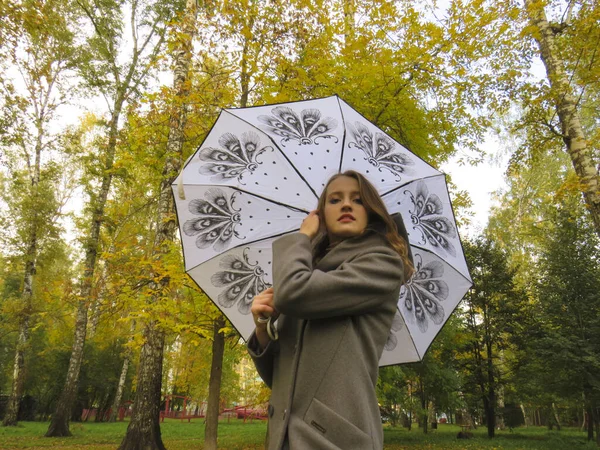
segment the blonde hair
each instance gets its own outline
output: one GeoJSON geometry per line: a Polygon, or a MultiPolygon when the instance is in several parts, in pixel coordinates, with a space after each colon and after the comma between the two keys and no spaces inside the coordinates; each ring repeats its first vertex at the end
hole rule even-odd
{"type": "Polygon", "coordinates": [[[348,171],[334,175],[327,182],[319,199],[317,209],[322,226],[320,232],[315,238],[314,255],[315,259],[320,259],[326,251],[330,243],[325,227],[324,217],[324,213],[326,202],[327,190],[330,184],[339,177],[347,177],[355,179],[358,184],[360,197],[368,215],[368,225],[376,223],[380,223],[385,226],[385,237],[394,250],[398,253],[403,262],[404,270],[404,280],[407,281],[412,275],[414,271],[414,267],[409,257],[408,244],[404,238],[400,236],[395,222],[388,212],[386,207],[375,187],[360,173],[353,170],[348,171]]]}

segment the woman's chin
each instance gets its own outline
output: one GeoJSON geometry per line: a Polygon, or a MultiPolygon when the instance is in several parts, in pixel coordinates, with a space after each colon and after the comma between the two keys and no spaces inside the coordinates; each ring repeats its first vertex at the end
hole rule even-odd
{"type": "Polygon", "coordinates": [[[336,240],[338,241],[347,239],[361,235],[364,231],[365,230],[340,230],[340,231],[332,234],[331,236],[331,240],[336,240]]]}

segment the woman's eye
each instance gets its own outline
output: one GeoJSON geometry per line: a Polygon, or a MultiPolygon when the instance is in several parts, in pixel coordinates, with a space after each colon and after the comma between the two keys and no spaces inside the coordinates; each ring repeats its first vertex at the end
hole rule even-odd
{"type": "Polygon", "coordinates": [[[333,198],[329,200],[330,205],[331,204],[335,204],[339,202],[340,200],[336,198],[333,198]]]}
{"type": "Polygon", "coordinates": [[[355,202],[362,205],[363,204],[362,199],[358,198],[354,199],[354,201],[355,202]]]}

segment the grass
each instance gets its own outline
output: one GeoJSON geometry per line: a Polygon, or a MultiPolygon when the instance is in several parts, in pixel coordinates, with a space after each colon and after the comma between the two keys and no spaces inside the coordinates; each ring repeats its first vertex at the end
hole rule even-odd
{"type": "MultiPolygon", "coordinates": [[[[385,450],[415,449],[419,450],[444,449],[489,450],[495,449],[520,450],[570,450],[599,449],[594,443],[586,441],[586,434],[574,429],[565,429],[559,432],[539,427],[520,428],[513,431],[498,431],[496,439],[488,439],[485,428],[481,427],[473,431],[473,437],[467,440],[457,439],[456,436],[460,428],[452,425],[440,424],[438,429],[426,434],[416,427],[411,431],[400,428],[385,428],[385,450]]],[[[71,429],[73,436],[69,438],[43,438],[49,423],[31,422],[21,422],[18,427],[0,427],[0,449],[47,449],[52,448],[66,450],[82,449],[87,450],[101,450],[115,449],[122,440],[127,426],[127,422],[111,423],[71,423],[71,429]]],[[[266,430],[266,423],[255,421],[252,424],[233,419],[229,422],[223,420],[219,426],[219,448],[230,450],[262,449],[266,430]]],[[[163,441],[169,450],[199,449],[203,447],[204,425],[202,420],[196,419],[190,423],[167,419],[161,426],[163,441]]]]}
{"type": "Polygon", "coordinates": [[[544,427],[517,428],[512,431],[507,430],[497,431],[495,439],[488,439],[485,426],[469,432],[474,436],[470,439],[456,439],[461,427],[452,425],[438,424],[439,428],[425,435],[420,429],[415,428],[411,431],[399,428],[385,430],[385,450],[413,449],[424,450],[434,449],[501,450],[585,450],[598,449],[595,443],[586,441],[587,434],[573,428],[564,429],[560,431],[550,431],[544,427]]]}

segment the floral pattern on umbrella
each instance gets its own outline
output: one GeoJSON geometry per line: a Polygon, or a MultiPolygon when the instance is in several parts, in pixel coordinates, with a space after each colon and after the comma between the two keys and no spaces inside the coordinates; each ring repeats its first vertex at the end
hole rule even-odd
{"type": "Polygon", "coordinates": [[[393,320],[390,332],[384,348],[387,351],[393,351],[397,346],[398,342],[398,338],[395,334],[402,329],[404,323],[400,312],[397,310],[393,320]]]}
{"type": "Polygon", "coordinates": [[[281,144],[285,148],[285,143],[291,140],[296,140],[301,145],[319,145],[318,139],[335,139],[336,144],[338,140],[335,136],[328,133],[337,127],[337,120],[330,117],[322,118],[321,113],[318,109],[305,109],[301,111],[300,117],[292,108],[280,106],[272,109],[272,116],[261,115],[257,119],[267,125],[266,131],[282,137],[281,144]]]}
{"type": "Polygon", "coordinates": [[[230,198],[221,190],[216,187],[207,191],[205,195],[206,200],[198,199],[191,200],[188,207],[190,213],[198,217],[186,221],[183,226],[183,230],[186,235],[191,236],[197,235],[196,242],[196,246],[201,249],[207,248],[212,245],[216,251],[224,251],[229,245],[233,236],[239,236],[236,232],[235,228],[241,221],[241,209],[235,209],[233,205],[235,198],[235,192],[230,198]]]}
{"type": "Polygon", "coordinates": [[[383,167],[388,170],[397,177],[398,182],[402,179],[402,175],[414,173],[408,166],[414,165],[413,161],[405,154],[397,152],[395,148],[396,144],[392,139],[380,132],[372,133],[367,126],[359,122],[355,122],[355,126],[347,125],[355,140],[347,144],[350,148],[354,147],[360,149],[365,155],[365,160],[381,171],[383,167]]]}
{"type": "Polygon", "coordinates": [[[220,267],[226,270],[215,273],[211,278],[212,285],[223,289],[217,298],[218,304],[225,308],[230,308],[237,304],[238,311],[244,315],[249,314],[253,298],[259,293],[271,286],[271,285],[264,280],[264,271],[258,263],[250,263],[245,251],[242,258],[235,255],[226,255],[220,262],[220,267]]]}
{"type": "Polygon", "coordinates": [[[404,309],[406,319],[411,323],[416,323],[423,334],[427,331],[430,320],[438,326],[444,321],[445,313],[441,303],[448,297],[449,291],[448,284],[443,280],[444,274],[444,265],[438,261],[431,261],[423,265],[421,255],[417,253],[414,257],[415,259],[415,272],[411,279],[403,286],[400,298],[400,302],[404,309]]]}
{"type": "Polygon", "coordinates": [[[251,132],[247,132],[242,134],[240,138],[231,133],[226,133],[221,136],[218,141],[221,148],[215,148],[209,147],[201,149],[198,155],[199,159],[208,163],[201,166],[199,170],[202,175],[213,175],[210,181],[217,182],[222,182],[231,179],[236,179],[243,185],[242,179],[245,174],[254,172],[261,163],[257,161],[258,156],[268,150],[273,150],[271,146],[261,147],[260,137],[255,133],[251,132]]]}
{"type": "Polygon", "coordinates": [[[456,227],[444,214],[444,209],[443,204],[439,197],[435,194],[430,194],[428,189],[425,183],[421,181],[417,185],[415,194],[408,190],[404,192],[409,195],[414,206],[414,209],[410,210],[411,220],[414,228],[420,231],[422,239],[421,244],[429,243],[433,247],[439,250],[442,250],[453,256],[456,256],[456,250],[450,240],[457,237],[456,227]]]}

